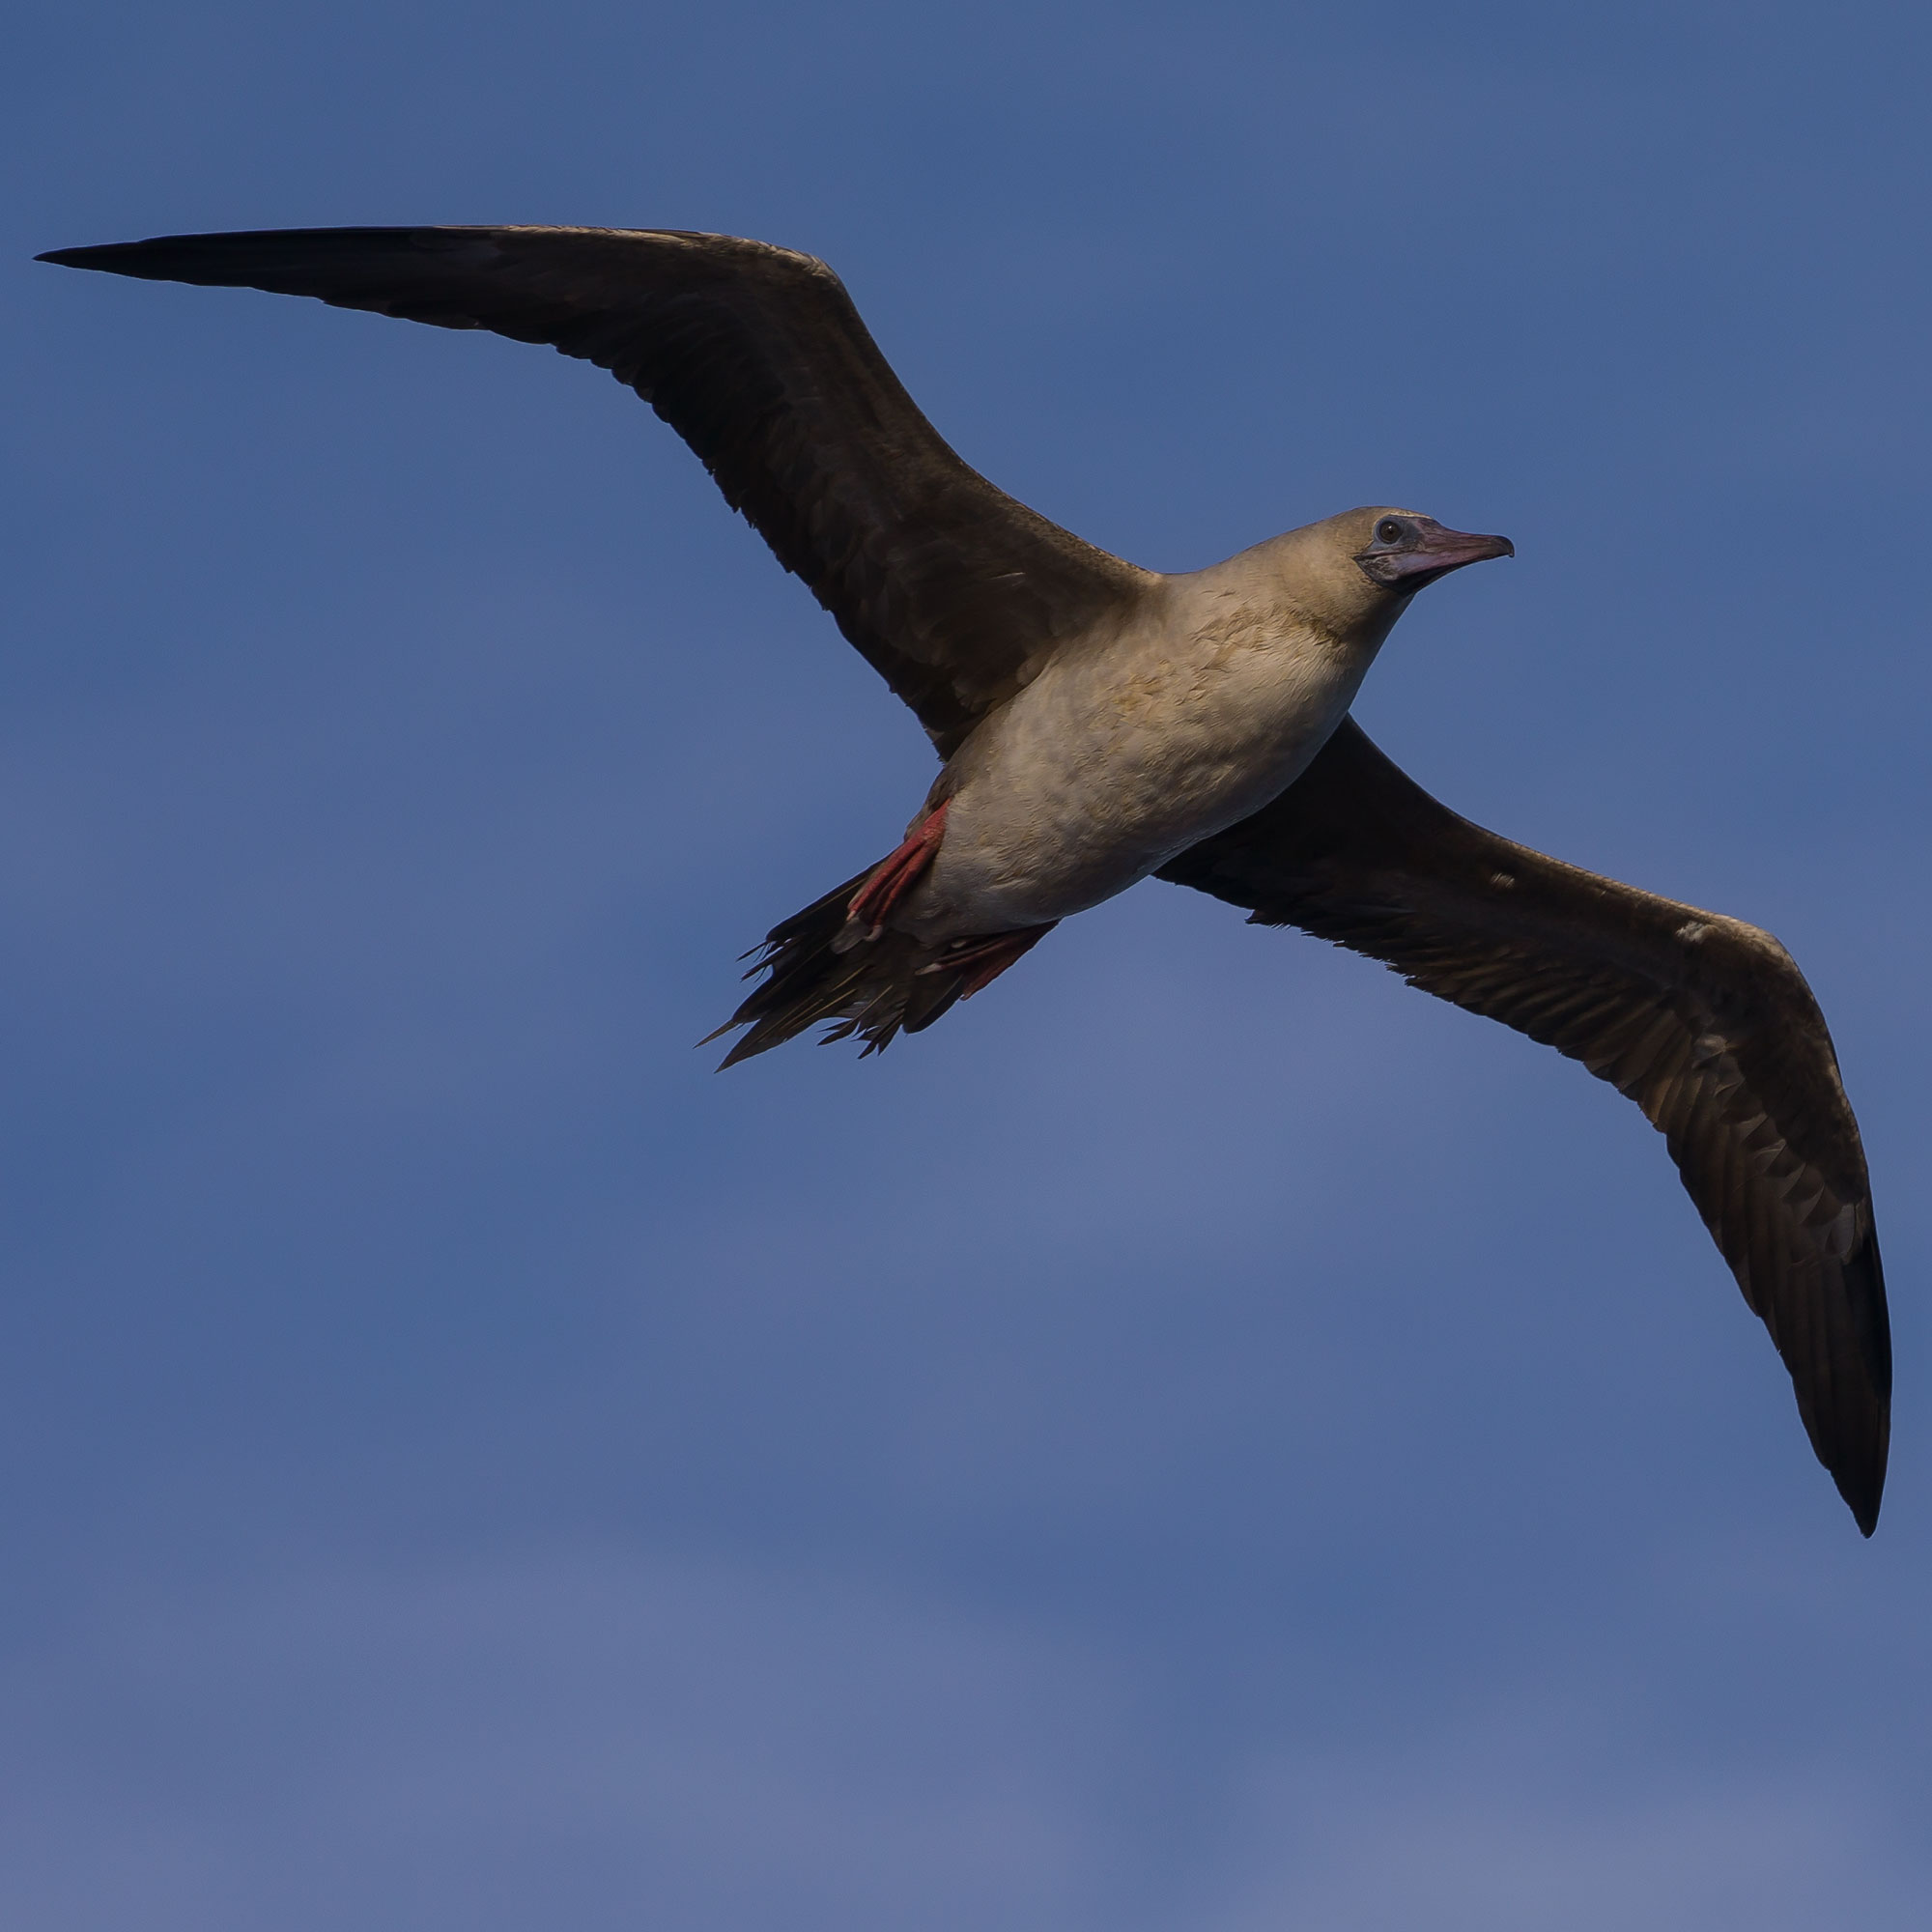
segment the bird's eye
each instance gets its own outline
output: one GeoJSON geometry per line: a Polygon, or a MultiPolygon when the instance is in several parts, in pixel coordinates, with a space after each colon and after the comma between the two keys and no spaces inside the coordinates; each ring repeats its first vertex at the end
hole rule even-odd
{"type": "Polygon", "coordinates": [[[1406,533],[1406,527],[1400,521],[1391,518],[1382,520],[1377,526],[1376,534],[1378,541],[1385,544],[1395,544],[1401,541],[1406,533]]]}

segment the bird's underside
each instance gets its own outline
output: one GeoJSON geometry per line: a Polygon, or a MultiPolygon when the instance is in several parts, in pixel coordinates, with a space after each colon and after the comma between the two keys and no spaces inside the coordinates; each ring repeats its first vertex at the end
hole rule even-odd
{"type": "MultiPolygon", "coordinates": [[[[152,279],[262,288],[454,328],[490,330],[599,363],[648,401],[918,717],[952,773],[970,765],[969,741],[1043,675],[1146,611],[1163,582],[1052,525],[978,476],[938,436],[897,382],[835,275],[812,258],[733,238],[653,231],[422,227],[204,235],[60,252],[42,259],[152,279]]],[[[1886,1303],[1864,1158],[1823,1018],[1795,963],[1768,933],[1562,865],[1467,823],[1425,794],[1345,719],[1276,796],[1144,868],[1246,909],[1253,923],[1294,925],[1389,964],[1412,984],[1554,1047],[1633,1099],[1661,1132],[1702,1218],[1785,1361],[1812,1444],[1866,1535],[1875,1526],[1887,1461],[1890,1371],[1886,1303]]],[[[773,930],[760,962],[765,975],[727,1025],[747,1028],[727,1065],[826,1020],[873,1048],[925,1025],[1012,963],[1052,925],[1050,915],[935,937],[907,921],[947,836],[945,779],[897,851],[773,930]]],[[[1354,561],[1381,582],[1384,560],[1363,551],[1354,561]]]]}

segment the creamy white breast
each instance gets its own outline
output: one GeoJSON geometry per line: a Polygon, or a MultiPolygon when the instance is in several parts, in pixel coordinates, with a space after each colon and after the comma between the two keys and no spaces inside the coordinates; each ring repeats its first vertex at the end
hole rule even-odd
{"type": "Polygon", "coordinates": [[[1125,889],[1183,849],[1252,813],[1297,778],[1347,712],[1380,640],[1338,639],[1320,631],[1252,573],[1225,566],[1173,580],[1132,632],[1064,652],[963,747],[947,774],[953,784],[942,846],[931,872],[892,922],[928,943],[1051,921],[1087,908],[1125,889]]]}

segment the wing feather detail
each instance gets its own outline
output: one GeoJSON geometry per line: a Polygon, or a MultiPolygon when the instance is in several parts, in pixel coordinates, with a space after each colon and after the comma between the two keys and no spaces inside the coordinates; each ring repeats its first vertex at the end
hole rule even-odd
{"type": "Polygon", "coordinates": [[[484,329],[594,362],[636,390],[700,458],[733,508],[743,513],[950,755],[983,715],[1019,690],[1059,644],[1131,603],[1153,579],[1036,514],[979,475],[938,436],[881,355],[836,274],[813,257],[737,238],[677,232],[523,227],[432,227],[269,231],[177,237],[48,253],[39,259],[143,278],[264,289],[450,328],[484,329]]]}
{"type": "Polygon", "coordinates": [[[1812,1446],[1867,1536],[1877,1521],[1889,1446],[1890,1350],[1883,1274],[1862,1148],[1823,1016],[1796,963],[1773,936],[1744,923],[1656,896],[1545,857],[1458,817],[1409,780],[1349,719],[1299,781],[1262,811],[1182,854],[1158,874],[1249,910],[1252,923],[1294,925],[1387,963],[1411,984],[1557,1049],[1633,1099],[1661,1132],[1698,1212],[1784,1360],[1812,1446]]]}

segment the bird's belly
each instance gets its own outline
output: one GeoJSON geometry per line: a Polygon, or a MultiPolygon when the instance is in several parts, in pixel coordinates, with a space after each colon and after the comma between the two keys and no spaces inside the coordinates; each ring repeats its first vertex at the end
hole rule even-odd
{"type": "Polygon", "coordinates": [[[1284,648],[1235,652],[1229,662],[1177,670],[1163,661],[1096,688],[1070,675],[1051,684],[1051,671],[1022,693],[962,754],[940,851],[925,880],[893,922],[929,944],[1049,922],[1089,908],[1124,890],[1181,851],[1258,810],[1298,777],[1344,716],[1361,678],[1323,652],[1284,648]]]}

